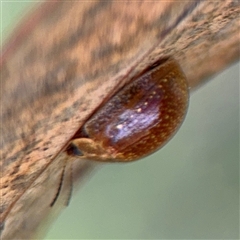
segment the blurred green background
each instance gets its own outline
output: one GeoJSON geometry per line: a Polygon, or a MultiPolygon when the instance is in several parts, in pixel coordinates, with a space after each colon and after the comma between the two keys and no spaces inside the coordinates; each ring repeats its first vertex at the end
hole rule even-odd
{"type": "MultiPolygon", "coordinates": [[[[144,160],[128,164],[110,164],[105,166],[92,175],[87,182],[72,199],[70,205],[61,215],[55,223],[45,239],[201,239],[239,239],[239,63],[236,63],[200,88],[192,92],[189,109],[185,122],[175,137],[161,150],[144,160]]],[[[14,26],[33,3],[16,1],[1,1],[1,9],[2,39],[4,40],[14,26]]]]}

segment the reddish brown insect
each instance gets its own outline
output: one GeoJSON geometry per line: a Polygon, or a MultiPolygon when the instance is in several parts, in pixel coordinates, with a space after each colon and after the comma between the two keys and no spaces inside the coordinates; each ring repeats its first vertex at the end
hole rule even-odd
{"type": "MultiPolygon", "coordinates": [[[[138,76],[133,79],[121,89],[108,101],[102,104],[99,108],[86,122],[75,135],[67,148],[67,154],[80,158],[99,161],[114,162],[125,162],[137,160],[150,154],[162,147],[174,134],[181,124],[185,116],[188,104],[188,88],[185,76],[180,67],[173,59],[165,61],[162,60],[147,69],[138,76]]],[[[50,205],[53,206],[57,200],[61,190],[65,170],[63,168],[59,187],[56,195],[50,205]]]]}
{"type": "Polygon", "coordinates": [[[139,76],[133,79],[129,84],[125,86],[107,102],[102,105],[90,118],[75,135],[72,142],[67,149],[68,153],[75,155],[79,155],[79,157],[93,160],[113,162],[118,161],[134,161],[152,153],[160,148],[174,135],[181,124],[185,116],[188,104],[188,88],[186,78],[179,65],[172,58],[159,65],[155,64],[139,76]]]}

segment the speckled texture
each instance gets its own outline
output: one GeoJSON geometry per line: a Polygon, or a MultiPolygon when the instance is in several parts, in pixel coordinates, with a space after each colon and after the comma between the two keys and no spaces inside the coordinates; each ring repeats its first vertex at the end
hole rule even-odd
{"type": "Polygon", "coordinates": [[[186,78],[177,62],[172,59],[164,62],[143,73],[143,74],[132,80],[117,93],[107,102],[103,104],[83,126],[73,138],[74,143],[83,154],[80,158],[85,158],[103,161],[131,161],[136,160],[148,155],[162,147],[174,134],[181,124],[187,111],[188,101],[188,87],[186,78]],[[88,138],[86,143],[84,139],[74,139],[84,137],[84,135],[88,138]],[[88,147],[84,144],[91,145],[96,145],[96,148],[88,147]]]}
{"type": "MultiPolygon", "coordinates": [[[[196,1],[183,2],[173,1],[162,2],[136,1],[125,3],[114,1],[102,2],[98,1],[72,2],[47,2],[38,8],[15,33],[4,47],[0,64],[1,70],[1,88],[3,93],[0,97],[1,105],[1,143],[0,147],[1,187],[0,225],[6,220],[11,211],[12,207],[18,204],[18,200],[41,174],[47,169],[65,148],[74,134],[103,101],[106,101],[127,82],[158,59],[173,56],[180,65],[184,72],[191,87],[199,85],[203,80],[221,70],[239,57],[239,1],[196,1]]],[[[12,224],[5,232],[19,230],[12,224]]],[[[20,212],[18,217],[15,212],[16,218],[22,219],[26,212],[20,212]]],[[[39,197],[37,190],[35,198],[39,197]]]]}

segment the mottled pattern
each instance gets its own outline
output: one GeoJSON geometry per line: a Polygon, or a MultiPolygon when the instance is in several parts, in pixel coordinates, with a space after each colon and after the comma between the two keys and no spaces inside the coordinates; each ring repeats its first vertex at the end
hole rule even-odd
{"type": "MultiPolygon", "coordinates": [[[[4,47],[0,61],[1,73],[1,110],[0,114],[1,126],[0,161],[1,173],[1,188],[0,225],[6,221],[13,207],[18,207],[18,200],[41,174],[45,173],[65,148],[74,134],[102,102],[107,100],[127,82],[158,59],[173,56],[181,66],[189,82],[189,86],[196,86],[206,78],[221,70],[239,57],[239,0],[215,1],[184,1],[184,2],[172,1],[131,1],[127,2],[109,1],[103,1],[47,2],[40,6],[18,29],[4,47]]],[[[9,231],[14,232],[13,237],[24,230],[19,230],[16,225],[8,224],[8,228],[4,228],[3,235],[8,235],[9,231]]],[[[24,216],[28,217],[28,212],[19,210],[14,212],[16,218],[24,221],[24,216]]],[[[25,232],[25,237],[30,236],[34,228],[25,232]]],[[[36,199],[42,191],[34,191],[36,199]]],[[[43,209],[49,205],[41,205],[43,209]]]]}

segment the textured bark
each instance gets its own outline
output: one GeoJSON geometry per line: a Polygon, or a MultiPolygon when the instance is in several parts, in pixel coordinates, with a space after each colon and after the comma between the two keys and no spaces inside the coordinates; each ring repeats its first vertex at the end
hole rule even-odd
{"type": "MultiPolygon", "coordinates": [[[[56,192],[59,176],[62,170],[62,162],[69,160],[64,150],[71,138],[93,111],[133,77],[158,59],[171,57],[177,60],[186,74],[190,87],[197,86],[239,58],[239,16],[240,10],[239,1],[196,1],[181,2],[169,1],[165,2],[157,1],[153,2],[141,1],[124,3],[115,1],[73,2],[51,2],[42,4],[17,30],[4,46],[1,59],[1,151],[1,194],[0,221],[4,229],[2,235],[3,239],[30,238],[41,220],[40,216],[34,224],[31,217],[38,206],[38,215],[47,215],[50,202],[56,192]],[[37,206],[35,200],[46,193],[47,199],[39,199],[37,206]]],[[[96,163],[82,162],[76,169],[88,169],[96,163]]]]}

